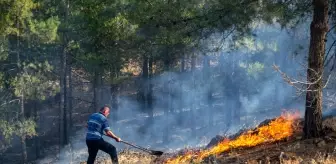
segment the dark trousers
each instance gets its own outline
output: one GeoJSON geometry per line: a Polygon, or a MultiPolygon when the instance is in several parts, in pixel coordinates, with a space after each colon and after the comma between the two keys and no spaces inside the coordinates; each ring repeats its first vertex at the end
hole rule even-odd
{"type": "Polygon", "coordinates": [[[86,140],[86,142],[88,149],[89,156],[87,162],[87,164],[94,164],[95,159],[99,149],[109,154],[111,158],[113,164],[118,164],[117,150],[116,149],[113,145],[107,142],[102,139],[98,140],[86,140]]]}

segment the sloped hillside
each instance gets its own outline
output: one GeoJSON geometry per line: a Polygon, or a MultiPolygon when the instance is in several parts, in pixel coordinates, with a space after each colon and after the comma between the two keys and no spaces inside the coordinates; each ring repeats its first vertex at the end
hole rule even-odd
{"type": "MultiPolygon", "coordinates": [[[[124,150],[119,155],[120,163],[125,164],[137,164],[144,163],[142,164],[163,163],[174,163],[173,160],[180,159],[179,163],[207,163],[211,164],[220,163],[230,163],[253,164],[262,163],[269,164],[267,163],[298,164],[304,164],[323,163],[327,164],[336,163],[336,117],[329,117],[324,119],[323,124],[325,132],[324,136],[320,138],[306,140],[301,138],[302,133],[301,131],[302,119],[297,119],[294,121],[292,126],[296,127],[292,135],[273,142],[267,142],[254,146],[250,146],[231,148],[216,155],[208,155],[200,161],[197,160],[199,153],[206,150],[210,150],[222,143],[221,138],[230,138],[230,141],[235,141],[245,134],[252,133],[254,134],[261,131],[261,127],[269,126],[276,119],[270,120],[266,120],[254,129],[246,130],[232,136],[224,137],[220,136],[216,136],[209,144],[207,149],[184,150],[179,152],[171,153],[167,153],[158,158],[141,152],[137,152],[133,150],[124,150]],[[191,160],[183,161],[181,159],[186,156],[191,156],[191,160]]],[[[97,163],[102,164],[107,164],[111,163],[109,159],[97,159],[97,163]]]]}

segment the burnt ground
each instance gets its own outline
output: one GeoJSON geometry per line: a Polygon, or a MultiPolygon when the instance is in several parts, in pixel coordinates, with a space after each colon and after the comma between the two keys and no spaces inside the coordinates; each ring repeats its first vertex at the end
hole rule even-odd
{"type": "MultiPolygon", "coordinates": [[[[285,140],[276,143],[261,145],[250,148],[243,148],[230,150],[229,152],[225,152],[217,156],[212,156],[205,159],[202,163],[217,164],[222,163],[245,164],[319,164],[317,163],[329,164],[336,163],[336,117],[324,118],[323,125],[325,132],[322,138],[310,139],[301,139],[302,133],[298,131],[295,135],[285,140]]],[[[145,164],[162,163],[169,157],[176,155],[176,153],[172,154],[165,154],[159,158],[145,153],[128,150],[124,150],[119,154],[120,162],[122,164],[145,164]]],[[[97,164],[109,164],[111,163],[109,159],[97,159],[97,164]]],[[[299,120],[298,123],[301,124],[303,120],[299,120]]],[[[85,162],[80,163],[85,164],[85,162]]]]}

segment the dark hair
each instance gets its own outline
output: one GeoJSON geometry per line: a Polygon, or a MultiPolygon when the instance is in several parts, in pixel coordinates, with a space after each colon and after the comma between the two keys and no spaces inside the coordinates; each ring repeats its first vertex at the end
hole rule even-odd
{"type": "Polygon", "coordinates": [[[109,109],[111,108],[107,105],[104,105],[104,106],[100,108],[100,112],[104,112],[105,110],[105,108],[109,108],[109,109]]]}

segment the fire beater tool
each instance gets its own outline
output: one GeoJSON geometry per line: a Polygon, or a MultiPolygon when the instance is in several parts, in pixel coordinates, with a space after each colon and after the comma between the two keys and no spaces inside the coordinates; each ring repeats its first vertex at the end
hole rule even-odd
{"type": "Polygon", "coordinates": [[[144,148],[134,144],[132,144],[126,141],[121,140],[120,142],[121,142],[128,145],[141,150],[146,152],[152,155],[160,156],[164,153],[161,151],[157,151],[144,148]]]}
{"type": "Polygon", "coordinates": [[[150,150],[139,146],[138,146],[134,144],[132,144],[128,142],[121,140],[123,141],[119,141],[125,144],[129,145],[136,148],[151,154],[152,155],[160,156],[164,153],[161,151],[150,150]]]}

